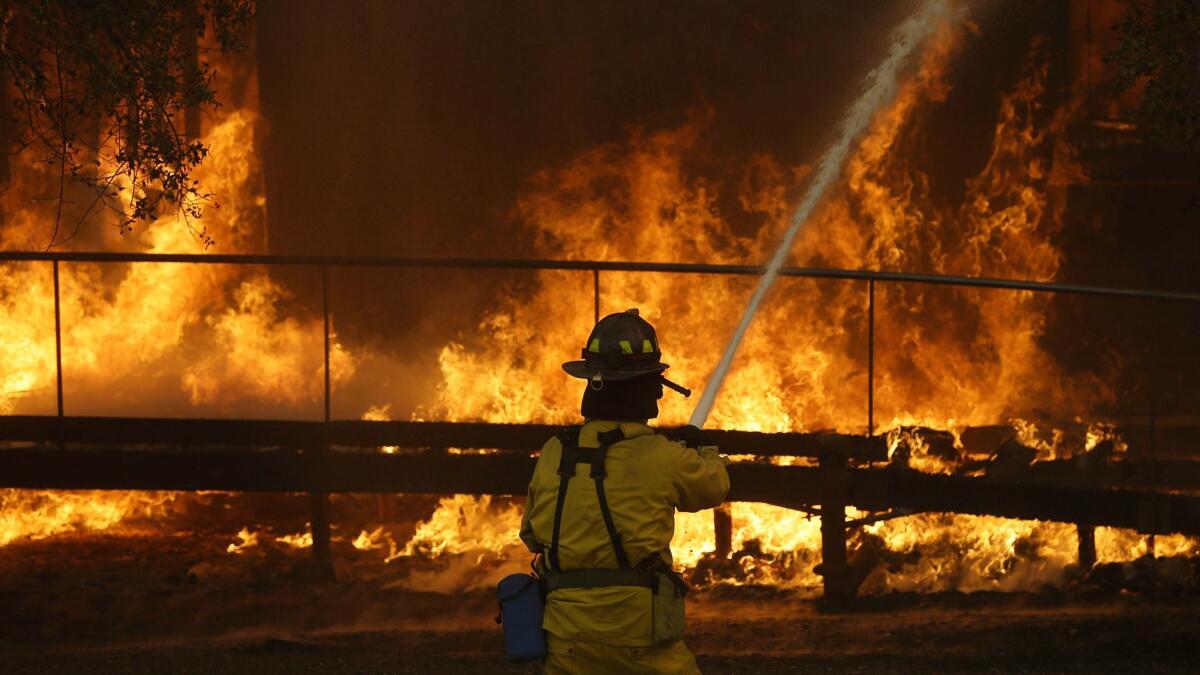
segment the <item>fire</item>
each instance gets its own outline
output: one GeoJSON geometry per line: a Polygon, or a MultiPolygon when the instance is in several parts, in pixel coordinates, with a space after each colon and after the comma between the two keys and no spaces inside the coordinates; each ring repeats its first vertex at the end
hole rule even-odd
{"type": "Polygon", "coordinates": [[[1151,537],[1128,530],[1115,528],[1099,527],[1096,531],[1096,539],[1097,559],[1102,562],[1118,562],[1136,559],[1149,554],[1161,557],[1200,555],[1200,542],[1197,538],[1180,535],[1163,535],[1151,537]]]}
{"type": "MultiPolygon", "coordinates": [[[[266,275],[257,275],[241,283],[233,293],[233,306],[205,318],[218,344],[226,346],[224,350],[213,353],[188,366],[184,373],[182,383],[194,404],[220,403],[228,407],[248,401],[281,401],[294,406],[319,399],[323,393],[323,329],[295,318],[280,316],[278,308],[287,296],[284,290],[266,275]]],[[[330,348],[331,382],[340,386],[352,375],[356,367],[353,357],[333,338],[330,348]]]]}
{"type": "MultiPolygon", "coordinates": [[[[148,389],[178,398],[177,391],[188,395],[179,405],[224,407],[266,401],[294,405],[320,398],[323,342],[321,318],[286,316],[287,293],[265,273],[249,273],[233,266],[148,264],[123,265],[62,264],[63,376],[67,406],[92,405],[99,399],[115,409],[137,409],[146,406],[148,389]]],[[[47,265],[12,266],[4,278],[3,331],[12,335],[0,354],[7,380],[0,404],[9,412],[29,412],[52,396],[55,384],[52,286],[47,265]]],[[[205,137],[218,161],[205,165],[201,177],[222,195],[221,209],[211,209],[206,216],[208,233],[235,251],[252,252],[250,230],[263,228],[264,206],[257,158],[252,151],[258,119],[246,111],[233,111],[205,137]]],[[[136,236],[137,249],[152,253],[196,252],[196,245],[181,214],[170,212],[136,236]]],[[[45,229],[32,217],[4,230],[13,248],[35,246],[45,229]],[[23,222],[29,231],[18,231],[23,222]]],[[[333,383],[340,386],[355,370],[353,359],[335,339],[331,353],[333,383]]]]}
{"type": "MultiPolygon", "coordinates": [[[[322,398],[322,322],[319,316],[296,310],[286,289],[265,271],[214,265],[65,265],[61,267],[64,381],[68,413],[299,415],[322,398]]],[[[1066,112],[1042,119],[1047,63],[1034,45],[1025,73],[1001,101],[989,159],[955,206],[933,200],[928,178],[909,158],[926,112],[948,95],[947,68],[967,39],[962,29],[947,26],[930,43],[893,105],[879,113],[845,170],[844,180],[802,232],[791,259],[796,264],[1054,280],[1063,260],[1052,240],[1060,224],[1063,187],[1080,176],[1061,134],[1066,112]]],[[[635,130],[627,143],[605,144],[532,176],[512,212],[543,256],[573,259],[760,263],[778,241],[811,166],[787,166],[767,154],[737,162],[730,184],[692,173],[715,113],[702,107],[676,130],[635,130]],[[745,222],[730,222],[720,200],[732,193],[745,222]]],[[[1095,379],[1067,375],[1040,345],[1049,298],[1025,292],[956,290],[881,283],[876,289],[876,425],[893,447],[908,444],[912,469],[949,472],[955,463],[932,455],[916,426],[956,431],[970,425],[1010,423],[1043,460],[1064,456],[1053,422],[1082,418],[1113,395],[1095,379]],[[1056,416],[1044,420],[1031,403],[1056,416]]],[[[712,426],[762,431],[823,430],[865,433],[867,290],[855,282],[782,279],[752,326],[711,418],[712,426]]],[[[417,414],[430,419],[568,423],[576,420],[579,385],[562,374],[558,363],[575,353],[592,324],[590,276],[579,272],[540,271],[533,292],[512,292],[484,317],[475,336],[450,341],[440,352],[438,397],[417,414]]],[[[882,564],[865,588],[879,590],[1012,590],[1058,581],[1075,557],[1074,525],[924,514],[863,526],[854,542],[875,552],[882,564]]],[[[603,312],[636,307],[657,327],[677,380],[698,388],[715,365],[754,279],[608,272],[600,277],[603,312]]],[[[52,280],[46,264],[10,264],[0,279],[0,414],[51,413],[56,384],[52,280]]],[[[457,495],[445,498],[402,547],[380,526],[349,541],[356,550],[387,550],[387,557],[452,558],[492,572],[525,568],[525,554],[516,537],[522,511],[518,501],[457,495]]],[[[261,123],[251,110],[234,110],[215,122],[204,137],[213,151],[199,176],[222,200],[205,214],[205,227],[222,252],[262,252],[266,209],[255,142],[261,123]]],[[[732,505],[735,582],[815,588],[821,522],[807,513],[754,504],[732,505]]],[[[0,544],[79,530],[108,530],[161,515],[176,496],[164,493],[2,491],[0,495],[0,544]]],[[[0,244],[11,250],[45,246],[46,216],[31,207],[42,168],[26,160],[6,200],[0,244]]],[[[131,235],[100,226],[80,248],[163,253],[197,251],[188,223],[173,212],[131,235]]],[[[1100,561],[1128,560],[1152,550],[1160,555],[1196,554],[1196,540],[1096,529],[1100,561]]],[[[694,569],[714,547],[712,514],[679,514],[672,548],[677,566],[694,569]]],[[[297,549],[313,546],[309,532],[273,537],[247,525],[227,547],[232,556],[272,541],[297,549]]],[[[368,355],[352,352],[334,337],[331,346],[331,385],[345,388],[368,355]]],[[[686,422],[691,402],[668,395],[659,420],[664,426],[686,422]]],[[[1096,422],[1088,431],[1087,448],[1114,437],[1112,429],[1096,422]]],[[[456,584],[417,575],[405,583],[432,588],[456,584]]],[[[362,419],[390,420],[388,405],[366,409],[362,419]]]]}
{"type": "Polygon", "coordinates": [[[491,496],[474,497],[470,495],[455,495],[441,500],[436,511],[430,519],[418,525],[416,532],[398,556],[422,555],[431,557],[459,553],[488,553],[501,550],[514,544],[521,517],[521,511],[517,504],[494,505],[491,496]]]}
{"type": "Polygon", "coordinates": [[[360,533],[351,543],[356,549],[364,551],[369,550],[374,550],[383,548],[385,541],[394,546],[394,542],[391,542],[390,536],[385,533],[383,527],[380,526],[371,531],[363,530],[360,533]]]}
{"type": "MultiPolygon", "coordinates": [[[[1052,138],[1036,128],[1033,114],[1044,88],[1045,67],[1035,65],[1004,99],[989,161],[956,208],[939,207],[929,199],[926,177],[893,148],[917,131],[921,111],[945,95],[944,70],[961,39],[947,31],[929,49],[917,74],[904,86],[894,106],[880,114],[848,165],[845,184],[808,226],[792,257],[796,263],[1053,279],[1060,256],[1049,240],[1059,223],[1049,195],[1054,177],[1067,172],[1046,158],[1052,138]]],[[[761,261],[781,232],[808,167],[783,167],[769,157],[755,157],[741,172],[738,197],[743,209],[762,224],[752,236],[723,219],[716,200],[721,186],[686,172],[713,113],[704,109],[678,130],[636,133],[627,145],[608,145],[582,153],[565,166],[536,173],[515,211],[546,255],[580,259],[669,260],[740,263],[761,261]]],[[[1081,412],[1094,398],[1067,397],[1066,378],[1037,343],[1048,300],[1028,293],[959,291],[940,294],[918,286],[881,285],[877,289],[877,406],[887,427],[924,425],[943,428],[1008,420],[1022,412],[1024,401],[1036,400],[1066,414],[1081,412]],[[971,335],[953,324],[974,324],[971,335]]],[[[754,327],[714,413],[714,426],[758,430],[831,429],[865,432],[865,287],[847,282],[788,280],[754,327]]],[[[575,416],[576,386],[559,374],[557,359],[520,359],[517,354],[571,354],[591,324],[590,282],[579,272],[543,272],[536,295],[508,298],[479,325],[479,343],[448,343],[440,358],[443,381],[436,413],[458,419],[570,421],[575,416]]],[[[753,281],[673,275],[605,273],[600,280],[604,312],[637,305],[659,328],[675,373],[700,383],[715,363],[753,281]]],[[[672,396],[664,401],[662,424],[685,421],[691,403],[672,396]]]]}
{"type": "MultiPolygon", "coordinates": [[[[282,545],[292,549],[310,549],[313,545],[313,538],[310,530],[289,534],[278,535],[258,530],[252,530],[248,527],[243,527],[235,536],[237,540],[227,545],[226,552],[232,554],[243,554],[249,549],[265,545],[272,546],[282,545]]],[[[356,549],[362,551],[379,550],[388,547],[394,555],[396,546],[390,535],[382,525],[370,531],[363,530],[349,543],[356,549]]],[[[345,541],[345,537],[333,536],[333,541],[345,541]]]]}
{"type": "Polygon", "coordinates": [[[969,517],[940,514],[924,514],[867,526],[865,531],[886,543],[882,578],[875,581],[882,588],[903,591],[926,591],[958,590],[966,592],[983,590],[1010,591],[1037,588],[1046,583],[1056,583],[1064,580],[1065,568],[1076,560],[1076,544],[1073,525],[1012,520],[992,517],[969,517]]]}
{"type": "MultiPolygon", "coordinates": [[[[322,396],[323,324],[320,316],[289,314],[287,292],[265,272],[218,265],[129,264],[123,265],[64,264],[60,266],[64,397],[67,414],[130,414],[213,415],[249,408],[282,410],[281,417],[306,404],[315,406],[322,396]]],[[[52,275],[49,264],[13,264],[0,279],[0,412],[7,414],[52,414],[56,387],[52,275]]],[[[253,151],[260,122],[252,112],[240,109],[226,114],[205,136],[214,156],[197,175],[221,197],[221,208],[205,212],[206,228],[223,252],[253,252],[263,233],[265,212],[259,160],[253,151]]],[[[4,516],[0,521],[0,545],[22,537],[39,538],[66,531],[114,529],[153,512],[174,496],[152,493],[57,492],[0,490],[4,516]]],[[[82,248],[133,249],[152,253],[197,252],[199,247],[181,213],[170,212],[143,230],[124,236],[104,221],[93,225],[99,241],[83,243],[82,248]]],[[[38,165],[26,158],[5,203],[4,245],[11,249],[44,248],[48,229],[32,197],[38,165]]],[[[335,337],[331,346],[331,377],[334,388],[342,386],[355,371],[356,361],[335,337]]]]}
{"type": "MultiPolygon", "coordinates": [[[[375,421],[387,421],[391,420],[391,407],[389,403],[381,406],[371,406],[362,416],[362,420],[375,421]]],[[[386,454],[394,454],[398,450],[397,446],[384,446],[379,449],[386,454]]]]}
{"type": "Polygon", "coordinates": [[[251,532],[248,528],[244,527],[237,533],[238,542],[229,544],[227,548],[227,552],[233,554],[240,554],[244,553],[246,549],[257,546],[259,542],[257,532],[251,532]]]}
{"type": "Polygon", "coordinates": [[[313,544],[313,538],[310,530],[306,530],[297,534],[283,535],[275,538],[275,541],[285,544],[293,548],[310,548],[313,544]]]}
{"type": "Polygon", "coordinates": [[[150,522],[167,514],[175,497],[172,493],[154,492],[111,492],[91,491],[74,493],[42,491],[0,490],[0,547],[19,539],[40,539],[66,532],[79,531],[104,531],[136,522],[150,522]]]}
{"type": "MultiPolygon", "coordinates": [[[[806,227],[792,254],[795,264],[1053,280],[1063,260],[1052,239],[1060,225],[1063,186],[1082,175],[1060,133],[1068,115],[1040,116],[1048,65],[1035,43],[1024,74],[1001,102],[990,157],[957,206],[945,207],[931,199],[928,179],[899,148],[910,147],[926,110],[947,96],[946,68],[965,41],[963,31],[947,26],[926,49],[919,67],[889,109],[880,112],[849,163],[843,185],[806,227]]],[[[876,413],[893,446],[903,440],[913,447],[911,467],[936,473],[954,469],[952,462],[924,453],[924,440],[900,427],[961,428],[1007,421],[1045,460],[1060,457],[1061,433],[1040,431],[1057,420],[1078,419],[1112,394],[1093,378],[1068,376],[1039,344],[1050,297],[1024,292],[931,289],[882,283],[876,287],[876,413]],[[1056,417],[1035,422],[1032,401],[1056,417]]],[[[810,167],[782,165],[770,157],[754,157],[743,167],[737,184],[740,207],[760,224],[751,234],[725,220],[717,200],[725,186],[689,173],[714,112],[703,108],[678,130],[634,132],[628,143],[597,147],[532,177],[514,212],[547,258],[760,263],[780,236],[810,167]]],[[[768,431],[833,429],[865,432],[866,295],[864,286],[843,282],[789,280],[781,282],[752,326],[712,416],[713,426],[768,431]]],[[[591,325],[590,281],[581,273],[542,271],[532,295],[512,294],[482,320],[477,336],[451,342],[441,351],[439,401],[423,415],[462,420],[572,422],[577,416],[578,385],[559,372],[558,362],[573,353],[591,325]]],[[[865,526],[861,538],[885,560],[871,588],[903,590],[1008,590],[1058,582],[1077,553],[1071,525],[949,515],[918,515],[865,526]]],[[[657,327],[677,380],[699,384],[714,366],[753,285],[748,279],[605,272],[601,278],[602,314],[636,306],[657,327]]],[[[819,518],[763,505],[734,504],[734,550],[756,552],[736,558],[746,581],[813,587],[820,581],[811,571],[819,547],[819,518]]],[[[714,544],[710,514],[679,514],[672,548],[678,565],[693,567],[714,544]]],[[[484,502],[458,498],[444,504],[424,526],[448,538],[468,521],[456,514],[479,510],[484,502]]],[[[670,396],[662,402],[661,424],[681,424],[688,418],[690,402],[670,396]]],[[[1136,555],[1136,547],[1102,545],[1102,561],[1136,555]]],[[[517,512],[500,514],[510,540],[516,534],[517,512]]],[[[453,550],[425,544],[425,554],[453,550]]],[[[1094,424],[1090,442],[1104,433],[1094,424]]]]}

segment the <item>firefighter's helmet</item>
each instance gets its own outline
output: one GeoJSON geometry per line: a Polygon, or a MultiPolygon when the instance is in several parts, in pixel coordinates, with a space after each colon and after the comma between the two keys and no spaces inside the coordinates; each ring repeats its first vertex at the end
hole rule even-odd
{"type": "Polygon", "coordinates": [[[601,319],[592,330],[581,352],[582,360],[568,361],[561,366],[572,377],[589,380],[595,386],[601,386],[604,380],[624,380],[643,375],[665,372],[669,365],[661,361],[661,352],[655,330],[651,324],[639,316],[638,309],[629,309],[624,312],[611,314],[601,319]]]}

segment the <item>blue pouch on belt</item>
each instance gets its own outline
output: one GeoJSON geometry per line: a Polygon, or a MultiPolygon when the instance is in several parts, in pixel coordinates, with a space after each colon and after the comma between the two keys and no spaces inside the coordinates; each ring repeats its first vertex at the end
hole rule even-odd
{"type": "Polygon", "coordinates": [[[510,661],[517,662],[530,661],[544,658],[546,654],[545,636],[542,628],[543,606],[538,579],[531,574],[512,574],[501,580],[497,587],[497,594],[500,606],[500,614],[497,618],[497,622],[503,625],[507,656],[510,661]]]}

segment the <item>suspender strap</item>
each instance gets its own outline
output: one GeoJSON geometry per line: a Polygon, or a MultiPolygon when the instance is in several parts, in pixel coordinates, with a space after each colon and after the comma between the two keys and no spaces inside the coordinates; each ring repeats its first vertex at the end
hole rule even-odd
{"type": "Polygon", "coordinates": [[[613,586],[646,587],[658,593],[656,574],[667,574],[681,597],[687,593],[687,585],[668,567],[657,553],[652,554],[635,567],[631,567],[614,522],[604,491],[604,479],[606,475],[606,456],[608,448],[626,438],[619,425],[612,430],[598,433],[599,448],[582,448],[578,446],[580,427],[569,427],[558,435],[562,449],[558,471],[560,481],[555,511],[551,545],[547,554],[550,570],[544,577],[547,593],[562,589],[609,587],[613,586]],[[562,519],[567,489],[580,461],[591,465],[589,474],[595,483],[598,502],[608,535],[620,568],[590,568],[562,571],[558,553],[562,519]]]}
{"type": "Polygon", "coordinates": [[[550,569],[556,572],[561,571],[558,554],[562,516],[567,491],[570,479],[575,474],[576,454],[578,449],[579,427],[572,427],[564,430],[558,436],[562,449],[559,467],[557,472],[560,477],[560,481],[555,510],[552,534],[552,540],[548,555],[550,569]]]}
{"type": "Polygon", "coordinates": [[[551,544],[547,555],[551,571],[562,572],[558,552],[563,511],[570,479],[574,476],[577,462],[584,461],[591,465],[590,475],[595,481],[598,501],[607,532],[620,568],[630,568],[629,562],[614,524],[604,491],[603,480],[606,474],[605,457],[607,448],[625,438],[624,433],[619,426],[612,430],[598,433],[599,448],[580,448],[578,444],[580,429],[576,427],[568,428],[558,435],[562,449],[558,471],[560,481],[556,504],[551,544]]]}
{"type": "Polygon", "coordinates": [[[619,566],[626,569],[630,567],[629,561],[614,523],[604,490],[604,479],[606,475],[605,462],[606,452],[609,446],[624,439],[624,434],[619,426],[610,431],[599,433],[600,446],[595,449],[591,464],[590,476],[594,479],[599,507],[619,566]]]}

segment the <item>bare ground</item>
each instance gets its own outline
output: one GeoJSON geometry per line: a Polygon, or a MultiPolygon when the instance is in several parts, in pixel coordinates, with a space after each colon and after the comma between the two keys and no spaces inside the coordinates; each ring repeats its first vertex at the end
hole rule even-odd
{"type": "MultiPolygon", "coordinates": [[[[508,673],[531,673],[531,667],[504,663],[493,597],[485,589],[450,596],[395,584],[406,571],[342,548],[338,582],[320,583],[308,578],[304,554],[265,546],[241,557],[225,553],[229,538],[179,534],[136,536],[66,535],[38,542],[19,542],[0,549],[0,654],[3,672],[508,673]]],[[[1136,593],[1097,589],[1027,594],[889,595],[862,600],[852,612],[823,613],[809,597],[769,588],[721,587],[693,594],[687,639],[706,673],[912,673],[1117,672],[1200,673],[1200,602],[1195,594],[1136,593]]]]}
{"type": "MultiPolygon", "coordinates": [[[[753,606],[765,610],[782,608],[786,617],[720,619],[710,613],[719,605],[750,603],[746,600],[701,598],[687,637],[705,673],[1130,673],[1195,673],[1200,666],[1195,644],[1200,632],[1200,615],[1193,603],[1140,605],[1119,602],[1102,606],[1038,608],[1018,607],[1009,599],[990,599],[974,607],[937,606],[929,600],[903,609],[868,609],[840,615],[817,615],[808,604],[777,599],[753,606]]],[[[530,667],[505,664],[500,656],[501,644],[497,630],[472,626],[460,628],[277,632],[265,627],[260,633],[107,645],[64,642],[4,645],[5,672],[140,672],[208,673],[213,672],[300,673],[528,673],[530,667]]]]}

